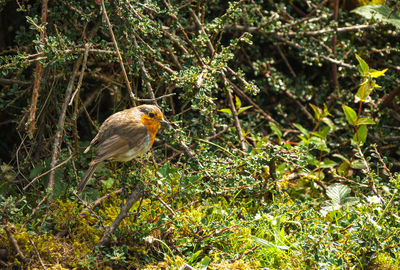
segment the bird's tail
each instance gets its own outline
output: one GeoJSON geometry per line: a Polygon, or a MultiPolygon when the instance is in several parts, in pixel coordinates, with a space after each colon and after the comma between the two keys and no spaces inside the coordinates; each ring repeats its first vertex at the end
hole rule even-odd
{"type": "Polygon", "coordinates": [[[97,167],[99,163],[94,163],[93,160],[90,164],[90,166],[83,177],[77,188],[78,193],[79,192],[82,192],[84,189],[91,176],[92,176],[97,167]]]}

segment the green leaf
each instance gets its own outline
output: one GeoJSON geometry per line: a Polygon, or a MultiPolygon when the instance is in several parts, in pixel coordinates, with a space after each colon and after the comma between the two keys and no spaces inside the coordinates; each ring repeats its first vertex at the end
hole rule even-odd
{"type": "Polygon", "coordinates": [[[30,171],[29,178],[33,178],[37,176],[41,173],[42,173],[45,168],[41,165],[37,165],[35,168],[30,171]]]}
{"type": "Polygon", "coordinates": [[[106,188],[107,189],[111,188],[115,181],[115,179],[110,177],[106,180],[101,180],[102,183],[106,188]]]}
{"type": "Polygon", "coordinates": [[[365,102],[368,98],[370,94],[372,89],[373,89],[370,84],[366,83],[362,83],[364,84],[361,84],[356,94],[356,96],[361,102],[365,102]]]}
{"type": "Polygon", "coordinates": [[[337,163],[329,159],[326,159],[322,161],[319,165],[320,168],[331,168],[336,166],[337,164],[337,163]]]}
{"type": "Polygon", "coordinates": [[[383,75],[384,75],[384,73],[389,69],[387,68],[385,69],[380,71],[378,70],[371,69],[372,72],[370,74],[373,78],[377,78],[383,75]]]}
{"type": "Polygon", "coordinates": [[[310,137],[310,132],[301,125],[297,123],[295,123],[294,126],[298,129],[299,129],[300,132],[308,138],[310,137]]]}
{"type": "Polygon", "coordinates": [[[363,145],[365,143],[367,136],[367,126],[365,125],[360,125],[357,130],[356,134],[353,136],[353,140],[355,143],[356,141],[358,145],[363,145]]]}
{"type": "Polygon", "coordinates": [[[366,169],[366,167],[365,163],[361,160],[357,159],[358,160],[353,160],[351,163],[350,167],[354,169],[366,169]]]}
{"type": "Polygon", "coordinates": [[[270,121],[269,125],[274,134],[278,136],[279,140],[281,140],[282,134],[282,133],[279,129],[275,123],[271,122],[270,121]]]}
{"type": "Polygon", "coordinates": [[[355,54],[356,57],[359,63],[358,68],[361,74],[364,75],[369,71],[369,67],[368,65],[359,55],[355,54]]]}
{"type": "Polygon", "coordinates": [[[201,260],[199,270],[207,270],[208,266],[210,263],[211,259],[207,256],[205,257],[201,260]]]}
{"type": "Polygon", "coordinates": [[[227,114],[232,115],[232,111],[228,108],[224,108],[217,111],[222,112],[227,114]]]}
{"type": "Polygon", "coordinates": [[[321,151],[324,151],[328,153],[330,152],[330,150],[327,146],[325,140],[315,136],[313,136],[312,138],[311,136],[310,143],[311,143],[315,145],[315,148],[321,151]]]}
{"type": "Polygon", "coordinates": [[[330,127],[326,126],[323,126],[325,127],[319,129],[318,131],[312,132],[312,135],[316,136],[324,140],[327,136],[330,130],[330,127]]]}
{"type": "Polygon", "coordinates": [[[277,249],[288,250],[289,248],[288,246],[282,245],[277,245],[271,242],[264,239],[263,239],[256,237],[252,237],[252,238],[254,241],[255,242],[262,245],[263,246],[269,248],[273,248],[277,249]]]}
{"type": "Polygon", "coordinates": [[[241,107],[238,111],[238,115],[242,113],[242,112],[247,110],[253,107],[254,106],[244,106],[246,107],[241,107]]]}
{"type": "Polygon", "coordinates": [[[350,162],[347,158],[340,154],[334,154],[331,156],[336,157],[342,160],[348,164],[350,164],[350,162]]]}
{"type": "Polygon", "coordinates": [[[362,117],[358,119],[357,124],[358,125],[372,125],[377,123],[373,122],[375,121],[369,118],[362,117]]]}
{"type": "Polygon", "coordinates": [[[398,15],[389,7],[384,5],[366,5],[357,8],[351,11],[362,16],[366,18],[367,19],[373,19],[388,23],[400,29],[400,19],[398,15]]]}
{"type": "Polygon", "coordinates": [[[332,130],[334,130],[332,131],[336,130],[336,127],[331,119],[327,117],[323,117],[321,120],[332,130]]]}
{"type": "Polygon", "coordinates": [[[358,200],[358,199],[353,197],[349,197],[351,190],[348,186],[338,183],[331,185],[328,187],[326,192],[328,197],[336,204],[338,205],[342,205],[342,206],[346,204],[352,205],[359,201],[358,200]]]}
{"type": "Polygon", "coordinates": [[[347,120],[350,124],[355,126],[356,124],[357,119],[357,115],[355,111],[350,107],[345,105],[342,105],[343,110],[345,114],[347,120]]]}
{"type": "Polygon", "coordinates": [[[240,99],[236,96],[235,97],[235,105],[237,110],[241,108],[242,104],[240,99]]]}
{"type": "Polygon", "coordinates": [[[310,104],[310,105],[314,112],[315,116],[315,118],[319,121],[321,117],[321,113],[320,109],[316,106],[312,104],[310,104]]]}

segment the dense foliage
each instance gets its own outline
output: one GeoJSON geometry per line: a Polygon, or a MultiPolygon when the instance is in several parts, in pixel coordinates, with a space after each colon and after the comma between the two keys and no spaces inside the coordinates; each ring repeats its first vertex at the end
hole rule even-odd
{"type": "Polygon", "coordinates": [[[398,191],[400,187],[400,92],[398,75],[400,68],[400,4],[396,1],[301,1],[295,0],[197,1],[102,1],[6,1],[0,2],[1,19],[0,24],[0,134],[0,265],[5,268],[26,267],[96,269],[179,269],[183,264],[200,269],[396,269],[400,267],[400,199],[398,191]],[[82,154],[103,121],[114,112],[142,103],[158,103],[175,129],[160,131],[151,153],[129,163],[103,162],[83,194],[76,194],[76,186],[85,172],[94,153],[82,154]],[[106,230],[118,215],[125,200],[140,184],[143,189],[142,195],[105,245],[97,245],[106,230]]]}

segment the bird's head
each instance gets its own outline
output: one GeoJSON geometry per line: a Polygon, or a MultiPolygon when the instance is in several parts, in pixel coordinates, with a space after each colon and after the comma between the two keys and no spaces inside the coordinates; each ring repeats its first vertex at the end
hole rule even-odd
{"type": "Polygon", "coordinates": [[[165,125],[169,130],[170,126],[169,122],[164,119],[164,115],[158,107],[154,105],[141,105],[137,107],[142,114],[141,119],[144,124],[149,125],[155,125],[159,126],[161,124],[165,125]]]}

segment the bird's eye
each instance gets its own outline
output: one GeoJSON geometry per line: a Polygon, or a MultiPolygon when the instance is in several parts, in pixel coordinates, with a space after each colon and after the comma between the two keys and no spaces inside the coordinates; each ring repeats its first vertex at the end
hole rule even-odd
{"type": "Polygon", "coordinates": [[[155,116],[154,113],[149,113],[148,115],[152,118],[155,116]]]}

